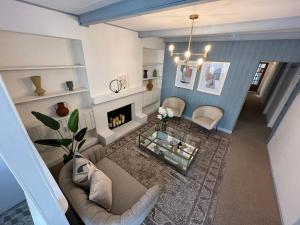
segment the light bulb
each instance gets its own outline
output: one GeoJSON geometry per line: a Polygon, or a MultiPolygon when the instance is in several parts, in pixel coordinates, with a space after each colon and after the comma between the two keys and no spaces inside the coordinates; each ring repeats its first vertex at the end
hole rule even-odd
{"type": "Polygon", "coordinates": [[[184,54],[185,58],[189,58],[191,56],[191,52],[190,51],[186,51],[184,54]]]}
{"type": "Polygon", "coordinates": [[[172,52],[174,51],[175,47],[172,43],[170,46],[169,44],[169,51],[172,52]]]}
{"type": "Polygon", "coordinates": [[[179,61],[179,57],[178,56],[174,58],[175,63],[177,64],[179,61]]]}
{"type": "Polygon", "coordinates": [[[203,61],[203,58],[199,58],[197,62],[197,63],[199,66],[202,65],[203,61]]]}
{"type": "Polygon", "coordinates": [[[211,45],[206,45],[205,48],[205,52],[209,52],[211,49],[211,45]]]}

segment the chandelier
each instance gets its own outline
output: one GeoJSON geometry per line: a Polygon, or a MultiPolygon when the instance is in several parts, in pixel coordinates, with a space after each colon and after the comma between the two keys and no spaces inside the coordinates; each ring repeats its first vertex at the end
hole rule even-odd
{"type": "Polygon", "coordinates": [[[192,24],[190,32],[189,39],[188,47],[186,51],[181,53],[182,52],[174,52],[175,48],[175,47],[173,44],[169,45],[170,56],[175,56],[174,59],[174,60],[177,66],[180,60],[181,62],[181,60],[180,56],[184,56],[184,57],[183,61],[185,66],[187,67],[191,66],[190,59],[193,56],[200,57],[197,59],[197,63],[198,69],[199,70],[205,58],[207,58],[208,52],[210,51],[211,47],[210,45],[206,45],[204,49],[204,52],[194,53],[193,54],[190,50],[191,46],[192,36],[194,25],[194,21],[200,16],[197,14],[193,14],[189,17],[191,21],[192,19],[192,24]]]}

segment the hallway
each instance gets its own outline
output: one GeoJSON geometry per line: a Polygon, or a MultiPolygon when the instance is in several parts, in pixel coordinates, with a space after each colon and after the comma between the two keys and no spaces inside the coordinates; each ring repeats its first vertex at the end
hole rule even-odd
{"type": "Polygon", "coordinates": [[[259,99],[253,94],[249,94],[245,103],[234,132],[232,135],[232,148],[227,160],[224,177],[224,181],[221,187],[219,201],[216,214],[214,221],[214,225],[279,225],[281,224],[272,177],[266,143],[267,138],[271,130],[265,126],[266,122],[262,113],[262,108],[259,99]]]}

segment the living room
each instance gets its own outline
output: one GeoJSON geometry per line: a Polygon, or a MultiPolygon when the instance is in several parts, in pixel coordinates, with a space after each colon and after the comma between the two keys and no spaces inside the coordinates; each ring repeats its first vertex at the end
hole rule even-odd
{"type": "Polygon", "coordinates": [[[0,157],[1,183],[0,224],[141,224],[244,224],[272,224],[299,225],[299,183],[297,173],[299,161],[298,145],[299,110],[300,14],[298,1],[270,1],[252,0],[247,2],[234,0],[206,1],[140,1],[134,0],[46,1],[34,0],[22,1],[2,0],[0,11],[0,62],[1,140],[0,157]],[[262,85],[269,92],[261,99],[262,85]],[[256,92],[251,89],[257,78],[256,92]],[[88,178],[88,185],[81,183],[88,178]]]}

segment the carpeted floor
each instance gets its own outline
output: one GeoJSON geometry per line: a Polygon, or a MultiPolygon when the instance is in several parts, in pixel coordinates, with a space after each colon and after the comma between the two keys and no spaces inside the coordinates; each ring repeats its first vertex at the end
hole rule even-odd
{"type": "Polygon", "coordinates": [[[30,212],[29,208],[26,201],[24,201],[20,203],[8,210],[4,213],[0,215],[0,224],[3,225],[34,225],[30,212]]]}
{"type": "Polygon", "coordinates": [[[129,135],[111,144],[106,147],[106,153],[107,157],[114,161],[127,171],[147,188],[157,184],[161,187],[161,194],[158,202],[155,207],[155,216],[148,216],[144,223],[148,225],[192,225],[201,224],[205,225],[212,224],[215,213],[218,194],[225,164],[225,157],[230,147],[231,142],[229,136],[220,132],[216,132],[209,135],[197,127],[188,130],[189,121],[182,119],[180,123],[171,122],[167,125],[189,132],[199,138],[199,150],[186,176],[182,175],[160,160],[146,152],[143,151],[138,148],[138,134],[142,132],[154,130],[156,120],[155,115],[151,115],[147,124],[129,135]]]}
{"type": "Polygon", "coordinates": [[[227,164],[222,186],[219,196],[219,200],[215,219],[213,225],[280,225],[281,223],[270,166],[266,142],[270,131],[266,126],[266,121],[262,113],[262,107],[259,99],[254,94],[249,94],[244,106],[232,137],[232,144],[230,152],[226,160],[227,164]]]}

